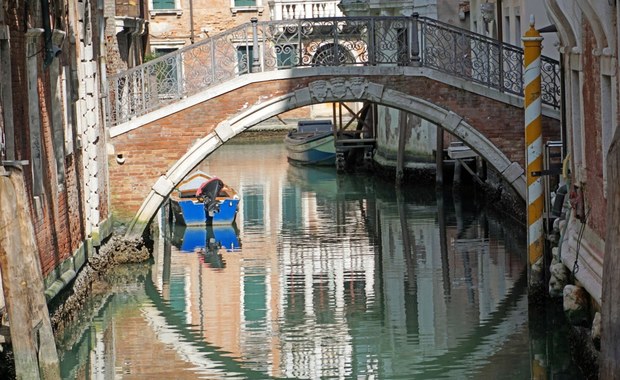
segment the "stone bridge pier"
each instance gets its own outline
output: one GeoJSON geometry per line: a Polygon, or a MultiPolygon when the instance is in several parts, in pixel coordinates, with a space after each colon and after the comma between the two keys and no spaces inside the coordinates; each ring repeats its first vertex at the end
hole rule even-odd
{"type": "MultiPolygon", "coordinates": [[[[109,161],[112,204],[115,219],[129,224],[128,235],[135,236],[141,234],[162,203],[182,178],[220,146],[230,139],[254,125],[286,111],[313,104],[340,101],[367,101],[409,112],[440,126],[460,139],[482,157],[524,198],[526,193],[524,170],[524,116],[522,98],[497,92],[468,81],[446,76],[432,70],[418,67],[319,67],[317,68],[293,69],[245,75],[110,129],[111,152],[109,161]]],[[[551,111],[542,117],[544,140],[559,139],[560,131],[557,111],[551,111]]]]}

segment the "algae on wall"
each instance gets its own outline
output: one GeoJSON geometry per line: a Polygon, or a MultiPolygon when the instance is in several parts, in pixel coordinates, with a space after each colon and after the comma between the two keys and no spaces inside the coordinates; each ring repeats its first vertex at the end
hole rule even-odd
{"type": "Polygon", "coordinates": [[[435,165],[434,151],[436,150],[436,127],[435,125],[412,114],[397,109],[381,106],[378,107],[377,144],[377,154],[388,161],[396,161],[398,152],[401,123],[401,118],[406,117],[406,138],[405,143],[404,158],[408,163],[429,164],[435,165]]]}

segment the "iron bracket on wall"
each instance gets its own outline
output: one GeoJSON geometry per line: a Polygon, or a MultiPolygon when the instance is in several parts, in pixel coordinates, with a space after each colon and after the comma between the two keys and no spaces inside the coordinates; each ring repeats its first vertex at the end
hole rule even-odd
{"type": "Polygon", "coordinates": [[[557,175],[561,174],[561,169],[559,169],[555,168],[555,169],[544,170],[540,171],[532,171],[531,173],[532,177],[538,177],[552,175],[557,175]]]}

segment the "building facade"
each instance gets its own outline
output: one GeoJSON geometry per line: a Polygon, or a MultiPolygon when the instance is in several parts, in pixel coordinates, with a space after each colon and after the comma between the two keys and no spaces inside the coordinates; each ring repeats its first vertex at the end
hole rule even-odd
{"type": "MultiPolygon", "coordinates": [[[[542,29],[552,25],[543,3],[536,0],[469,0],[460,2],[459,6],[468,11],[470,15],[468,29],[474,32],[485,35],[515,46],[522,46],[521,38],[529,28],[530,15],[535,15],[537,28],[542,29]]],[[[558,39],[552,27],[548,33],[543,34],[544,38],[542,54],[554,59],[558,59],[558,39]]]]}
{"type": "Polygon", "coordinates": [[[108,194],[103,102],[101,96],[106,63],[98,58],[105,49],[103,9],[95,2],[87,0],[60,4],[43,2],[27,5],[26,1],[4,1],[0,3],[0,52],[2,59],[0,76],[1,90],[0,96],[2,125],[3,159],[10,161],[28,161],[23,167],[30,210],[30,217],[35,233],[47,298],[52,298],[73,278],[97,245],[111,233],[111,219],[108,194]]]}
{"type": "Polygon", "coordinates": [[[192,0],[188,1],[174,0],[148,0],[149,34],[150,55],[155,56],[165,54],[213,36],[247,22],[254,18],[261,20],[268,20],[270,15],[267,0],[192,0]]]}
{"type": "Polygon", "coordinates": [[[125,0],[114,0],[116,1],[104,3],[103,13],[105,21],[105,36],[106,48],[102,53],[106,63],[108,73],[115,73],[123,71],[143,63],[145,54],[145,49],[147,41],[148,23],[148,12],[146,0],[134,1],[129,2],[125,0]]]}
{"type": "Polygon", "coordinates": [[[618,288],[612,283],[617,283],[619,257],[618,238],[618,161],[619,153],[617,149],[618,141],[619,106],[618,57],[620,33],[618,26],[620,8],[617,2],[588,0],[577,2],[561,2],[545,0],[545,6],[558,31],[564,78],[564,119],[567,154],[565,169],[570,201],[570,206],[566,212],[563,236],[560,242],[561,260],[572,272],[577,282],[586,289],[594,301],[593,313],[601,309],[602,328],[601,345],[601,378],[615,378],[620,370],[617,348],[620,334],[617,322],[618,304],[618,288]]]}

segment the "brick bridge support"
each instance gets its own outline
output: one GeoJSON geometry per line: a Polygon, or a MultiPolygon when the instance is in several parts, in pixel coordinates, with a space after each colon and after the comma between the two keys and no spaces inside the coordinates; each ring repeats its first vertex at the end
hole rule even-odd
{"type": "MultiPolygon", "coordinates": [[[[110,129],[111,152],[109,165],[112,207],[116,220],[129,222],[128,235],[133,236],[141,234],[162,203],[178,183],[207,156],[231,138],[258,123],[286,111],[312,104],[339,101],[368,101],[406,111],[437,124],[459,138],[481,156],[510,183],[521,197],[525,199],[523,107],[521,99],[504,94],[498,94],[470,83],[442,77],[437,73],[426,69],[402,67],[367,68],[363,71],[349,68],[329,68],[329,76],[325,68],[280,71],[242,76],[230,82],[122,125],[110,129]]],[[[543,135],[546,140],[560,138],[559,123],[556,116],[543,118],[543,135]]]]}

